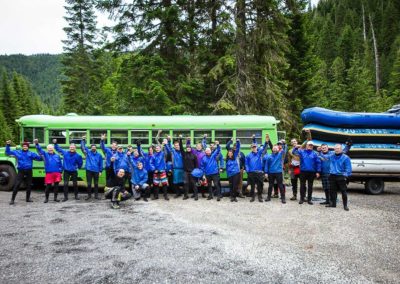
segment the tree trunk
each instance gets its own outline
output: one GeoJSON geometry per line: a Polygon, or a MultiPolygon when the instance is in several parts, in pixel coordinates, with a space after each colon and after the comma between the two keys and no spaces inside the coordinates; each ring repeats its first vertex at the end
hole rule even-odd
{"type": "Polygon", "coordinates": [[[372,21],[371,15],[369,15],[369,17],[371,29],[372,36],[374,49],[375,61],[375,67],[376,89],[376,93],[379,94],[380,92],[380,67],[378,50],[377,46],[377,42],[375,34],[374,27],[372,21]]]}
{"type": "Polygon", "coordinates": [[[367,39],[366,34],[366,30],[365,17],[365,13],[364,4],[362,4],[362,13],[363,29],[363,38],[365,43],[367,39]]]}
{"type": "Polygon", "coordinates": [[[236,103],[234,103],[238,106],[247,103],[245,98],[246,94],[246,9],[245,0],[237,0],[236,5],[236,13],[235,17],[236,27],[236,66],[237,86],[236,90],[237,94],[236,103]]]}

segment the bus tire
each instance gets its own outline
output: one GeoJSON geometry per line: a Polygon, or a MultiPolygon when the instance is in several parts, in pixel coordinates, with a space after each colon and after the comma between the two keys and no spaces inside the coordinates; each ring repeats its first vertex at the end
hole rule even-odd
{"type": "Polygon", "coordinates": [[[16,176],[16,172],[13,166],[5,164],[1,164],[0,167],[0,191],[8,191],[12,190],[13,186],[15,182],[16,176]]]}
{"type": "Polygon", "coordinates": [[[385,184],[384,183],[383,179],[377,178],[370,178],[372,179],[368,179],[365,184],[365,189],[368,194],[377,195],[383,193],[385,184]]]}

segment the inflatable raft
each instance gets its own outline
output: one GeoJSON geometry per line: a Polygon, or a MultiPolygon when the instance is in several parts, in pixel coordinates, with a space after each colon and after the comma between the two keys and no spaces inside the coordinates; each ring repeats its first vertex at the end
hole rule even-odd
{"type": "Polygon", "coordinates": [[[352,168],[352,172],[355,173],[365,173],[378,174],[376,173],[383,174],[399,174],[400,176],[400,161],[398,160],[382,159],[353,159],[351,160],[352,168]]]}
{"type": "MultiPolygon", "coordinates": [[[[378,159],[392,159],[399,160],[400,154],[400,145],[394,144],[382,144],[372,143],[364,144],[360,143],[356,143],[352,145],[352,146],[348,154],[351,158],[378,159]]],[[[333,142],[327,142],[313,139],[314,145],[319,146],[322,144],[327,144],[329,148],[333,148],[337,143],[333,142]]],[[[343,148],[346,145],[342,144],[343,148]]]]}
{"type": "Polygon", "coordinates": [[[315,107],[306,109],[302,112],[301,117],[302,121],[306,124],[311,123],[315,123],[322,124],[328,126],[335,127],[358,128],[379,128],[400,129],[400,112],[374,113],[356,113],[335,111],[317,107],[315,107]]]}
{"type": "Polygon", "coordinates": [[[400,143],[400,129],[392,129],[362,128],[355,128],[333,127],[311,123],[304,126],[303,130],[310,130],[312,138],[323,141],[344,142],[350,138],[354,143],[382,143],[395,144],[400,143]]]}

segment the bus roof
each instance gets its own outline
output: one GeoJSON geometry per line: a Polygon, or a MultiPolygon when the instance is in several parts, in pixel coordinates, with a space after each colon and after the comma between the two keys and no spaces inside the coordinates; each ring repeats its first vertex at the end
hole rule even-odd
{"type": "Polygon", "coordinates": [[[215,116],[174,115],[172,116],[90,116],[68,115],[62,116],[40,115],[28,115],[16,120],[22,127],[45,127],[57,129],[222,129],[243,128],[245,129],[276,128],[279,121],[271,116],[249,115],[233,115],[229,116],[225,115],[215,116]]]}

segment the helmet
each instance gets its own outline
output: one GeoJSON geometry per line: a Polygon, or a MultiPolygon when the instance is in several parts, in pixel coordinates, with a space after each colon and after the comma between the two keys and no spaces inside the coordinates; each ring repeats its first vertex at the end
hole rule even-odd
{"type": "Polygon", "coordinates": [[[204,174],[202,170],[198,168],[196,168],[191,172],[193,173],[191,173],[193,177],[197,178],[201,178],[204,174]]]}

